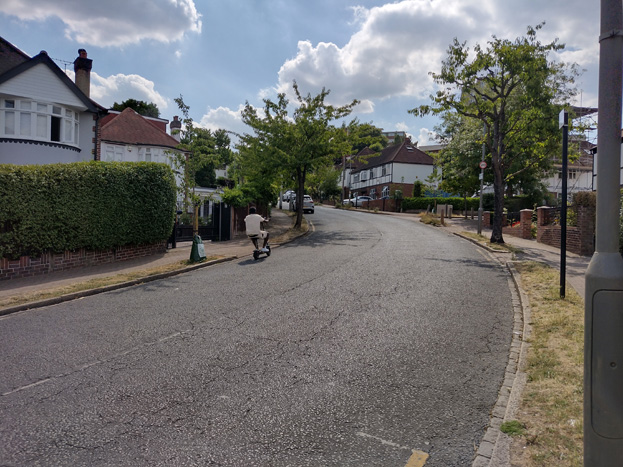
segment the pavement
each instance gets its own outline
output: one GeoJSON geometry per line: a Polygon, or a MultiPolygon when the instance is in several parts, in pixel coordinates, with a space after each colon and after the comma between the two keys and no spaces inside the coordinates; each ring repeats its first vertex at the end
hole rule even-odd
{"type": "MultiPolygon", "coordinates": [[[[167,250],[166,253],[116,263],[83,268],[32,277],[0,281],[0,315],[74,299],[88,295],[165,277],[239,258],[251,256],[253,248],[245,234],[228,241],[204,243],[206,255],[217,259],[189,265],[182,262],[190,258],[192,242],[178,243],[177,248],[167,250]],[[34,301],[15,306],[7,305],[11,298],[33,293],[50,291],[94,279],[134,273],[144,274],[151,269],[175,264],[179,266],[172,271],[122,282],[113,286],[99,287],[43,300],[34,301]]],[[[511,349],[505,379],[500,391],[497,403],[492,412],[491,422],[478,449],[473,467],[490,466],[509,466],[510,439],[499,431],[499,426],[503,420],[512,419],[525,383],[525,375],[522,370],[527,352],[527,340],[529,336],[530,308],[525,294],[517,280],[517,274],[512,265],[513,261],[531,260],[545,263],[556,269],[560,268],[560,250],[533,240],[525,240],[505,234],[504,241],[520,250],[516,254],[500,253],[489,249],[490,254],[508,268],[513,276],[514,285],[510,282],[515,319],[511,349]]],[[[591,258],[566,252],[566,281],[584,299],[584,275],[591,258]]],[[[279,247],[280,236],[285,239],[295,220],[285,212],[274,208],[269,226],[272,248],[279,247]]],[[[478,221],[474,219],[455,216],[445,221],[446,225],[439,230],[466,238],[464,232],[478,232],[478,221]]],[[[417,215],[409,213],[378,213],[386,215],[405,217],[417,220],[417,215]]],[[[491,230],[483,229],[483,235],[487,236],[491,230]]]]}

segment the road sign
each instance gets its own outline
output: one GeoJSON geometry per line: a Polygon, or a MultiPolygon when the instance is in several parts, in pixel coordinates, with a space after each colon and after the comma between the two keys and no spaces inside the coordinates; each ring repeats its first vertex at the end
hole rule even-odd
{"type": "Polygon", "coordinates": [[[481,161],[479,164],[479,166],[481,169],[485,169],[487,167],[487,163],[485,161],[481,161]]]}

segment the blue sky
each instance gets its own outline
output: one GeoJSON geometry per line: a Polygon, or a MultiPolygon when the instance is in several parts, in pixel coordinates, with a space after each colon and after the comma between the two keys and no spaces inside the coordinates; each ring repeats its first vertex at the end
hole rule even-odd
{"type": "MultiPolygon", "coordinates": [[[[438,71],[453,38],[484,46],[492,35],[512,40],[525,34],[526,26],[547,22],[539,37],[544,43],[558,38],[567,48],[553,59],[577,63],[584,71],[577,84],[582,94],[575,105],[597,106],[599,2],[576,0],[410,0],[392,2],[372,0],[131,0],[0,0],[0,35],[31,56],[45,49],[61,68],[76,58],[78,48],[85,48],[93,61],[91,97],[105,107],[130,98],[156,103],[165,119],[181,114],[172,100],[182,94],[195,122],[207,128],[246,132],[238,111],[246,102],[261,107],[263,98],[275,98],[278,92],[290,92],[293,79],[304,93],[316,94],[323,86],[331,91],[329,101],[340,105],[355,99],[362,101],[351,116],[389,131],[404,130],[422,145],[433,143],[431,133],[437,122],[434,118],[414,118],[406,110],[428,102],[428,97],[435,89],[428,72],[438,71]]],[[[68,64],[68,74],[73,77],[73,65],[68,64]]]]}

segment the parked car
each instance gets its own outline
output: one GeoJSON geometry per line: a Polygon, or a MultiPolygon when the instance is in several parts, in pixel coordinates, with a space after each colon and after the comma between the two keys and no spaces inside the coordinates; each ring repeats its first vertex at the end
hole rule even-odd
{"type": "Polygon", "coordinates": [[[344,200],[343,204],[348,205],[346,204],[351,204],[356,207],[358,207],[362,206],[364,202],[370,201],[372,198],[369,196],[361,195],[363,196],[358,196],[350,199],[344,200]]]}
{"type": "MultiPolygon", "coordinates": [[[[309,213],[313,214],[315,209],[315,205],[310,195],[304,195],[303,202],[303,213],[309,213]]],[[[296,200],[296,195],[293,195],[293,209],[295,210],[297,209],[296,200]]]]}

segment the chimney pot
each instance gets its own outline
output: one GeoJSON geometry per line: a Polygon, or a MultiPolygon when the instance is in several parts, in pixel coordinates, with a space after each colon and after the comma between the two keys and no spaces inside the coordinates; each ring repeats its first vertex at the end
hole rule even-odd
{"type": "Polygon", "coordinates": [[[74,63],[75,79],[75,83],[82,92],[88,97],[90,97],[90,74],[92,67],[92,60],[87,58],[87,53],[85,49],[79,49],[78,52],[79,56],[75,59],[74,63]]]}

